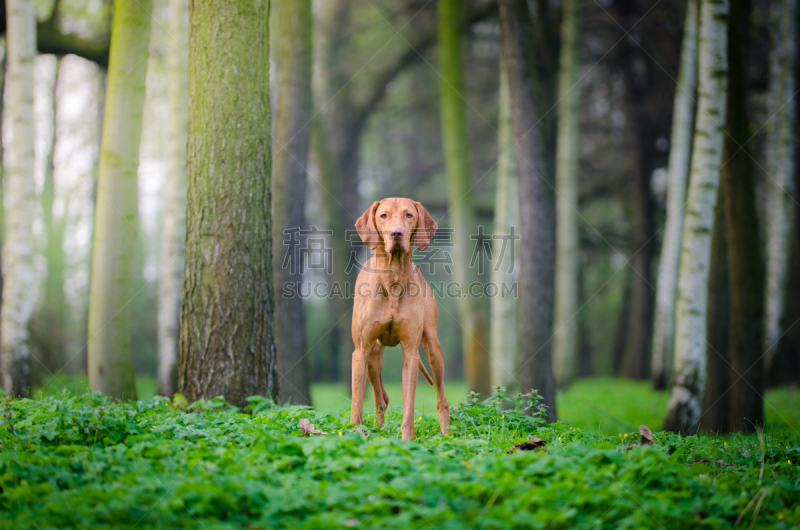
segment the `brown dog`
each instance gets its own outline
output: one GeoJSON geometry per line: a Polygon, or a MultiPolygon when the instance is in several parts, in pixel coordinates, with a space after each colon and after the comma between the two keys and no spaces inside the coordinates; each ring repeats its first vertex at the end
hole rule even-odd
{"type": "Polygon", "coordinates": [[[360,236],[369,249],[376,251],[359,273],[357,280],[352,325],[352,333],[355,349],[352,359],[352,395],[351,424],[363,424],[363,401],[367,376],[373,386],[377,423],[382,426],[388,401],[382,378],[384,347],[401,345],[403,349],[402,391],[403,417],[401,428],[402,440],[414,438],[414,402],[418,371],[422,371],[428,381],[436,387],[438,418],[442,435],[447,433],[450,421],[449,406],[444,393],[444,367],[441,347],[437,335],[438,310],[432,291],[419,270],[412,262],[414,244],[421,250],[425,250],[438,227],[436,223],[420,203],[404,198],[387,198],[372,204],[358,220],[356,226],[360,236]],[[419,351],[420,343],[424,347],[433,373],[433,382],[421,362],[419,351]]]}

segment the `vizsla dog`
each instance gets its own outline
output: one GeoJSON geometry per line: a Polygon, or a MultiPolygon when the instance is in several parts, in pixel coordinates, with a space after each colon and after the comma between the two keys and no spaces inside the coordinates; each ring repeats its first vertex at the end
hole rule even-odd
{"type": "Polygon", "coordinates": [[[429,383],[436,387],[438,418],[442,435],[447,433],[450,421],[449,406],[444,393],[444,367],[441,347],[437,335],[438,310],[432,291],[419,270],[412,262],[414,244],[421,252],[429,246],[431,236],[438,228],[436,223],[420,203],[404,198],[388,198],[373,203],[357,221],[356,226],[360,236],[369,249],[376,251],[361,270],[357,278],[352,325],[352,333],[355,349],[352,359],[352,397],[351,424],[359,425],[363,423],[363,401],[367,376],[372,385],[378,425],[382,425],[388,401],[382,378],[382,366],[385,347],[401,344],[403,351],[402,390],[403,419],[401,426],[402,439],[406,440],[414,438],[414,402],[418,371],[422,371],[429,383]],[[424,347],[432,370],[433,380],[424,368],[419,355],[420,344],[424,347]]]}

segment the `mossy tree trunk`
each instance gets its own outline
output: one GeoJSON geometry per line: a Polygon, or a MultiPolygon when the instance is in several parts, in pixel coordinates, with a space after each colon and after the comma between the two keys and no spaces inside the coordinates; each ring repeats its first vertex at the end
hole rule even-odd
{"type": "Polygon", "coordinates": [[[758,218],[755,201],[755,188],[753,166],[748,144],[751,136],[747,110],[747,49],[750,26],[750,0],[730,0],[730,15],[728,19],[728,74],[726,120],[727,133],[724,139],[722,177],[725,183],[725,199],[730,291],[730,328],[728,350],[731,363],[731,378],[728,426],[732,432],[753,432],[764,420],[763,400],[764,388],[763,324],[764,314],[764,280],[758,218]]]}
{"type": "MultiPolygon", "coordinates": [[[[516,387],[516,365],[517,353],[516,330],[516,299],[511,296],[500,296],[503,292],[503,285],[511,286],[517,280],[518,266],[515,259],[518,245],[514,239],[497,238],[493,242],[492,252],[494,260],[491,271],[491,282],[499,287],[499,295],[491,298],[490,347],[491,373],[491,384],[509,387],[516,387]]],[[[513,132],[512,114],[507,71],[501,59],[499,90],[498,157],[494,220],[494,235],[519,235],[518,222],[518,180],[513,132]]]]}
{"type": "Polygon", "coordinates": [[[706,358],[706,323],[707,293],[712,233],[719,181],[725,120],[727,84],[727,21],[729,5],[727,0],[702,1],[700,18],[699,53],[699,97],[693,153],[680,262],[676,316],[675,362],[673,382],[664,426],[665,430],[694,434],[698,427],[705,384],[706,358]]]}
{"type": "Polygon", "coordinates": [[[177,366],[184,259],[186,227],[186,153],[187,132],[188,32],[188,10],[189,0],[169,0],[169,15],[171,35],[168,40],[167,59],[167,86],[169,106],[167,144],[167,174],[164,186],[164,208],[160,249],[160,272],[158,300],[158,340],[159,344],[158,377],[160,394],[171,397],[177,389],[177,366]]]}
{"type": "Polygon", "coordinates": [[[551,339],[553,328],[553,296],[555,253],[555,242],[553,184],[542,167],[541,146],[533,97],[535,70],[531,53],[534,35],[526,0],[499,0],[503,56],[508,70],[513,120],[515,148],[519,174],[520,251],[519,296],[517,308],[517,330],[519,357],[519,382],[523,391],[538,390],[548,410],[548,421],[555,421],[557,417],[554,380],[551,353],[551,339]]]}
{"type": "Polygon", "coordinates": [[[189,401],[223,395],[233,405],[245,406],[250,395],[277,395],[276,360],[273,332],[272,256],[270,176],[269,57],[268,27],[269,3],[246,0],[214,0],[190,3],[188,144],[187,159],[187,234],[180,344],[179,390],[189,401]]]}
{"type": "Polygon", "coordinates": [[[7,34],[7,77],[5,113],[9,121],[10,143],[5,154],[6,166],[4,202],[5,206],[5,235],[2,252],[3,291],[0,312],[0,373],[3,389],[7,394],[24,395],[29,391],[31,370],[30,362],[28,322],[33,309],[32,287],[34,279],[34,248],[33,225],[35,208],[34,157],[33,68],[36,55],[36,23],[33,2],[26,0],[6,0],[7,34]]]}
{"type": "Polygon", "coordinates": [[[297,240],[286,242],[284,229],[304,228],[308,154],[310,130],[312,56],[311,43],[311,0],[278,0],[273,11],[278,17],[278,96],[274,142],[272,181],[273,185],[272,218],[273,227],[272,236],[276,249],[273,255],[273,269],[275,292],[275,338],[280,395],[280,401],[306,405],[310,404],[309,364],[306,353],[303,301],[296,291],[284,290],[284,284],[298,284],[302,279],[302,254],[297,240]]]}
{"type": "MultiPolygon", "coordinates": [[[[475,244],[470,237],[478,227],[473,197],[465,107],[461,42],[463,6],[461,0],[438,0],[438,33],[442,135],[449,202],[449,221],[453,229],[453,266],[456,280],[465,293],[468,286],[480,280],[477,267],[470,267],[472,248],[475,244]]],[[[469,389],[486,398],[491,394],[489,355],[486,324],[481,299],[470,296],[463,296],[456,301],[460,321],[465,373],[469,389]]]]}
{"type": "Polygon", "coordinates": [[[577,108],[580,97],[580,89],[577,85],[579,26],[579,9],[577,0],[564,0],[562,10],[562,33],[558,97],[558,122],[556,162],[556,270],[553,356],[556,383],[561,387],[568,387],[575,375],[576,357],[578,342],[578,271],[580,255],[578,235],[578,183],[579,141],[577,108]]]}
{"type": "Polygon", "coordinates": [[[117,398],[135,398],[135,388],[131,336],[130,302],[134,294],[133,290],[138,208],[138,184],[137,179],[152,8],[152,0],[117,3],[113,14],[111,45],[98,176],[89,307],[88,375],[90,387],[117,398]]]}
{"type": "Polygon", "coordinates": [[[690,164],[693,117],[697,75],[697,59],[698,5],[697,0],[689,0],[688,5],[681,52],[681,59],[675,93],[668,168],[667,201],[667,214],[658,273],[653,340],[652,371],[653,387],[658,390],[666,388],[670,376],[674,349],[675,305],[686,192],[690,164]]]}

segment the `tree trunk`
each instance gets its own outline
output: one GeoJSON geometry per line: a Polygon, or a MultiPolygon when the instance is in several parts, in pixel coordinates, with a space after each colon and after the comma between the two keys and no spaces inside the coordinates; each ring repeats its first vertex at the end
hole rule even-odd
{"type": "Polygon", "coordinates": [[[727,28],[728,0],[702,2],[699,44],[699,99],[680,265],[676,311],[675,372],[664,426],[665,430],[695,434],[701,414],[701,404],[705,383],[705,351],[706,343],[705,324],[711,240],[721,161],[727,79],[727,28]]]}
{"type": "Polygon", "coordinates": [[[34,250],[33,223],[35,208],[34,155],[33,68],[36,52],[35,16],[33,2],[26,0],[6,0],[8,30],[6,36],[8,63],[6,97],[10,136],[12,140],[5,154],[7,161],[6,190],[4,195],[5,207],[5,238],[2,251],[4,282],[0,312],[0,371],[4,392],[18,396],[29,392],[31,368],[30,363],[28,323],[33,307],[32,287],[34,279],[34,250]]]}
{"type": "Polygon", "coordinates": [[[703,395],[701,424],[708,433],[728,433],[728,412],[730,376],[730,364],[728,350],[730,303],[727,236],[725,220],[725,184],[723,180],[719,186],[711,246],[707,300],[706,332],[707,336],[706,351],[706,383],[703,395]]]}
{"type": "Polygon", "coordinates": [[[765,321],[764,330],[765,373],[770,373],[783,331],[781,326],[788,280],[788,268],[793,208],[793,176],[795,172],[795,70],[797,51],[796,33],[797,15],[797,0],[787,0],[773,3],[773,27],[777,28],[773,35],[773,43],[770,61],[770,115],[775,114],[768,122],[767,148],[768,152],[767,204],[765,321]]]}
{"type": "Polygon", "coordinates": [[[276,4],[278,19],[278,100],[273,167],[272,238],[279,250],[273,254],[273,269],[275,292],[275,341],[281,402],[310,405],[309,363],[306,357],[305,326],[302,298],[298,294],[288,295],[284,288],[285,284],[299,285],[302,278],[303,262],[299,239],[291,239],[287,242],[284,229],[294,230],[305,227],[306,178],[309,138],[309,124],[311,104],[311,0],[279,0],[276,4]]]}
{"type": "Polygon", "coordinates": [[[728,47],[728,74],[726,119],[727,133],[724,139],[722,177],[725,181],[726,219],[728,243],[730,290],[730,316],[729,353],[732,371],[729,416],[729,428],[735,432],[753,432],[764,420],[763,400],[764,386],[763,335],[764,311],[764,281],[752,159],[747,145],[750,138],[747,104],[747,47],[750,24],[750,0],[731,0],[728,47]]]}
{"type": "Polygon", "coordinates": [[[491,370],[491,384],[512,387],[516,386],[516,365],[517,353],[516,330],[516,299],[510,296],[503,296],[503,287],[512,285],[516,280],[518,265],[515,259],[518,248],[514,237],[518,237],[518,179],[514,148],[512,116],[507,71],[501,59],[499,91],[498,155],[496,192],[494,216],[494,232],[495,238],[492,243],[493,260],[490,280],[498,289],[498,295],[491,299],[490,348],[491,370]]]}
{"type": "MultiPolygon", "coordinates": [[[[480,281],[477,268],[469,266],[473,244],[471,237],[477,225],[472,187],[465,107],[463,96],[463,77],[461,51],[462,6],[460,0],[438,0],[440,86],[442,121],[442,136],[449,202],[449,221],[454,231],[453,264],[456,281],[460,284],[462,291],[466,293],[468,286],[480,281]]],[[[469,389],[480,394],[484,398],[491,394],[490,372],[487,332],[481,299],[471,296],[461,296],[456,302],[461,324],[465,373],[469,389]]]]}
{"type": "Polygon", "coordinates": [[[245,0],[214,0],[190,5],[188,133],[187,172],[187,235],[180,342],[179,391],[190,401],[222,395],[229,403],[240,407],[247,404],[246,398],[254,394],[277,396],[276,358],[273,333],[272,254],[270,198],[270,153],[268,3],[245,0]]]}
{"type": "Polygon", "coordinates": [[[99,164],[89,308],[88,374],[90,387],[117,398],[135,398],[135,389],[131,335],[130,304],[133,292],[138,196],[137,175],[142,122],[152,6],[152,0],[146,0],[140,3],[118,3],[114,12],[101,152],[99,164]]]}
{"type": "Polygon", "coordinates": [[[674,344],[676,295],[682,231],[684,222],[684,209],[691,154],[693,115],[697,75],[697,57],[698,7],[697,0],[688,0],[687,11],[681,54],[681,58],[675,95],[668,167],[667,214],[658,273],[652,356],[652,375],[654,390],[665,389],[670,379],[674,344]]]}
{"type": "Polygon", "coordinates": [[[160,394],[170,398],[177,390],[177,365],[180,322],[186,227],[186,167],[188,59],[188,0],[170,0],[169,4],[171,36],[168,43],[167,57],[168,67],[167,71],[168,97],[170,110],[168,118],[167,159],[168,170],[164,187],[164,213],[160,254],[161,259],[160,270],[161,274],[158,296],[158,337],[159,347],[158,374],[160,394]]]}
{"type": "Polygon", "coordinates": [[[503,55],[508,71],[513,117],[515,148],[519,171],[520,251],[520,270],[518,314],[519,381],[523,391],[538,390],[548,410],[548,421],[555,421],[557,417],[550,339],[553,329],[553,296],[555,249],[553,184],[542,170],[539,135],[536,112],[532,98],[535,73],[531,56],[533,32],[526,0],[499,0],[503,55]]]}
{"type": "Polygon", "coordinates": [[[65,326],[67,304],[64,292],[64,271],[65,263],[63,245],[65,219],[55,216],[54,207],[56,194],[54,172],[54,162],[57,139],[57,125],[58,103],[57,92],[61,59],[56,57],[52,76],[51,105],[52,128],[48,140],[48,150],[45,160],[43,187],[40,196],[46,240],[44,255],[46,263],[46,273],[39,301],[39,306],[32,317],[30,326],[32,343],[39,361],[32,371],[37,384],[42,384],[41,377],[43,371],[50,374],[60,370],[65,360],[66,339],[65,326]]]}
{"type": "Polygon", "coordinates": [[[556,157],[556,271],[553,356],[555,380],[559,387],[568,387],[575,375],[576,355],[578,344],[578,271],[580,254],[578,234],[578,189],[577,185],[579,156],[578,147],[579,138],[577,109],[581,91],[577,84],[579,21],[578,4],[576,0],[565,0],[563,4],[561,49],[559,82],[557,150],[556,157]]]}

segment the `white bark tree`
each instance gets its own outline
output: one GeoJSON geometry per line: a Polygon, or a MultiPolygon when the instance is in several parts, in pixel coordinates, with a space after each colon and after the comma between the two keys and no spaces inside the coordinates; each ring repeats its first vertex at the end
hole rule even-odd
{"type": "Polygon", "coordinates": [[[170,397],[176,390],[177,375],[176,368],[179,340],[186,223],[186,153],[188,114],[188,0],[169,0],[171,35],[169,39],[167,57],[168,67],[167,71],[168,95],[170,111],[167,122],[167,175],[164,187],[164,209],[163,228],[160,252],[161,256],[158,319],[158,333],[159,351],[158,374],[160,393],[170,397]]]}
{"type": "Polygon", "coordinates": [[[654,388],[665,389],[670,376],[675,336],[675,306],[682,234],[684,224],[686,189],[690,165],[694,100],[697,81],[697,45],[698,19],[697,0],[688,0],[678,79],[675,96],[668,168],[667,205],[667,216],[658,274],[652,361],[652,373],[654,388]]]}
{"type": "Polygon", "coordinates": [[[558,95],[558,120],[556,162],[556,261],[553,362],[556,384],[562,388],[569,385],[574,376],[578,343],[578,321],[577,316],[579,283],[578,272],[579,262],[578,221],[578,188],[577,184],[579,156],[577,110],[580,92],[576,84],[577,76],[579,24],[578,4],[577,0],[564,0],[563,6],[558,95]]]}
{"type": "Polygon", "coordinates": [[[764,343],[766,373],[769,373],[782,332],[781,319],[783,315],[788,272],[788,267],[793,208],[793,200],[795,104],[795,79],[793,69],[797,55],[797,39],[796,30],[797,4],[796,0],[773,3],[774,36],[770,62],[770,114],[774,113],[768,124],[768,163],[767,196],[766,273],[764,343]]]}
{"type": "Polygon", "coordinates": [[[4,186],[5,220],[5,236],[2,253],[4,280],[0,313],[0,372],[4,391],[18,395],[26,393],[30,384],[30,361],[28,324],[35,302],[33,297],[34,267],[33,261],[34,253],[33,221],[36,204],[34,177],[34,152],[33,67],[36,54],[36,22],[33,2],[29,0],[6,0],[7,32],[6,36],[8,64],[5,111],[10,122],[11,141],[6,143],[5,157],[6,181],[4,186]]]}
{"type": "Polygon", "coordinates": [[[699,39],[699,95],[696,128],[684,227],[676,309],[675,348],[675,371],[664,426],[665,430],[694,434],[697,429],[701,413],[701,402],[705,385],[706,351],[705,323],[711,240],[720,174],[725,118],[727,86],[727,18],[729,11],[729,0],[702,0],[699,39]]]}
{"type": "MultiPolygon", "coordinates": [[[[515,248],[516,243],[514,239],[497,238],[492,241],[492,253],[493,261],[490,276],[492,283],[499,288],[498,295],[491,299],[490,348],[491,370],[491,384],[509,387],[516,383],[516,299],[510,296],[503,296],[503,286],[511,286],[516,280],[515,248]]],[[[507,73],[501,59],[499,91],[498,156],[495,204],[494,235],[505,235],[518,234],[518,177],[514,147],[512,115],[507,73]]]]}

